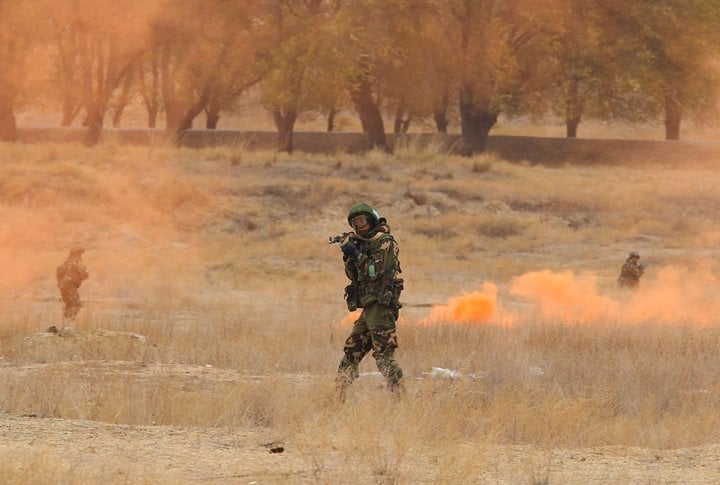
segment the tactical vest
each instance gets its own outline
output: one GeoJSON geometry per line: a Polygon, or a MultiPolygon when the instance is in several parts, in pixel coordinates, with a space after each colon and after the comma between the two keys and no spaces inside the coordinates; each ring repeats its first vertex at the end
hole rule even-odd
{"type": "Polygon", "coordinates": [[[346,289],[346,297],[349,309],[362,308],[375,302],[394,308],[400,308],[399,296],[402,289],[403,281],[396,276],[401,272],[398,256],[399,249],[392,235],[383,232],[379,232],[369,239],[356,239],[360,253],[357,259],[346,261],[346,273],[352,282],[346,289]]]}

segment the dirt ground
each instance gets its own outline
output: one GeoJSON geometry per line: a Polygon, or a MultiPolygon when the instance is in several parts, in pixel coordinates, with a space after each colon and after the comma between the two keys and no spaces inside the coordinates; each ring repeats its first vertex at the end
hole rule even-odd
{"type": "MultiPolygon", "coordinates": [[[[299,164],[281,161],[241,165],[208,163],[195,169],[237,177],[225,218],[217,222],[213,238],[228,233],[226,247],[214,248],[212,263],[204,266],[207,279],[240,275],[215,295],[190,284],[172,292],[166,276],[146,284],[155,292],[113,293],[111,273],[90,250],[86,259],[95,272],[82,293],[98,297],[88,305],[87,329],[56,334],[37,330],[57,321],[41,318],[32,321],[24,306],[60,308],[55,289],[11,296],[15,330],[7,333],[8,353],[0,356],[0,395],[6,412],[0,413],[0,483],[530,483],[535,485],[603,483],[720,483],[720,443],[688,448],[655,449],[623,446],[563,448],[552,445],[505,445],[501,443],[553,443],[553,428],[538,422],[541,437],[534,441],[468,439],[461,433],[436,444],[406,437],[402,457],[392,456],[393,437],[382,436],[392,452],[372,453],[373,440],[355,457],[352,431],[339,446],[319,420],[352,414],[354,401],[323,406],[315,420],[294,417],[296,430],[281,422],[264,424],[264,413],[245,419],[237,413],[254,412],[276,397],[323,399],[316,394],[333,389],[333,376],[343,337],[333,337],[334,310],[314,310],[330,306],[345,315],[339,297],[345,280],[338,270],[338,248],[328,248],[325,237],[338,232],[339,207],[348,207],[356,183],[365,183],[360,168],[335,164],[329,177],[327,162],[299,164]],[[332,348],[332,364],[299,367],[307,373],[274,372],[275,356],[293,345],[265,335],[266,328],[256,322],[284,331],[288,321],[296,321],[289,341],[324,323],[327,335],[293,357],[315,361],[318,353],[332,348]],[[265,371],[249,375],[233,345],[223,341],[228,324],[209,337],[203,332],[210,318],[225,321],[227,308],[238,313],[236,340],[245,330],[258,332],[255,342],[267,342],[265,371]],[[322,235],[322,251],[314,249],[316,240],[300,240],[284,258],[264,250],[298,229],[284,221],[298,216],[297,199],[313,207],[314,231],[322,235]],[[306,291],[319,275],[337,274],[339,283],[326,283],[333,293],[306,291]],[[139,331],[155,328],[178,348],[157,346],[139,331]],[[322,190],[309,201],[303,198],[322,179],[336,204],[327,206],[322,190]],[[310,323],[300,325],[299,300],[314,311],[310,323]],[[272,275],[271,282],[250,286],[246,280],[259,273],[272,275]],[[254,257],[237,257],[239,244],[253,244],[254,257]],[[289,295],[288,273],[303,287],[289,295]],[[204,340],[211,342],[199,358],[194,351],[204,340]],[[342,179],[345,170],[353,172],[352,184],[342,179]],[[236,361],[223,367],[230,354],[236,361]],[[185,292],[197,298],[185,302],[185,292]],[[218,308],[213,317],[206,308],[218,308]]],[[[623,204],[605,200],[606,213],[599,213],[576,185],[592,186],[587,180],[603,172],[582,172],[579,184],[573,168],[557,184],[575,192],[581,202],[534,198],[534,185],[543,181],[524,178],[524,167],[503,167],[493,170],[462,165],[463,174],[455,176],[440,164],[392,173],[400,185],[412,181],[418,194],[394,190],[376,195],[383,207],[403,221],[397,233],[416,242],[403,247],[410,285],[403,316],[417,322],[434,306],[467,289],[474,289],[482,280],[506,282],[512,277],[537,268],[597,272],[601,285],[613,284],[620,264],[629,246],[651,256],[651,268],[694,259],[716,260],[717,233],[707,230],[708,243],[673,237],[668,231],[683,231],[693,210],[715,230],[714,198],[692,197],[682,192],[675,198],[687,197],[688,211],[663,212],[680,203],[649,204],[637,218],[634,239],[600,233],[598,221],[607,221],[607,232],[624,233],[623,204]],[[445,229],[436,206],[448,213],[453,225],[464,226],[477,213],[488,223],[466,239],[459,229],[448,248],[437,249],[445,229]],[[529,193],[505,197],[499,187],[515,185],[529,193]],[[476,187],[463,179],[485,184],[488,200],[473,196],[476,187]],[[514,237],[515,221],[534,220],[514,237]],[[433,250],[437,257],[427,263],[420,253],[433,250]],[[510,234],[492,237],[493,229],[510,234]],[[663,237],[645,234],[655,228],[663,237]],[[640,227],[644,216],[653,224],[640,227]]],[[[376,372],[365,372],[353,389],[367,401],[389,399],[376,372]]],[[[185,263],[182,243],[153,246],[148,262],[177,251],[174,261],[185,263]]],[[[413,375],[407,380],[408,394],[417,398],[433,376],[413,375]]],[[[654,202],[660,180],[650,179],[646,196],[654,202]]],[[[285,407],[292,413],[313,412],[310,404],[285,407]]],[[[646,174],[631,173],[629,179],[644,187],[646,174]]],[[[702,378],[697,391],[715,398],[702,378]]],[[[672,173],[667,177],[696,181],[684,172],[672,173]]],[[[251,349],[246,360],[259,360],[258,349],[251,349]]],[[[143,259],[131,268],[143,276],[143,259]]],[[[398,401],[398,415],[409,408],[398,401]]],[[[107,260],[112,247],[103,249],[107,260]]],[[[376,418],[366,412],[365,422],[376,418]]]]}
{"type": "MultiPolygon", "coordinates": [[[[89,421],[0,415],[0,450],[38,456],[53,463],[80,464],[89,470],[101,469],[117,478],[118,482],[142,480],[155,483],[211,482],[216,483],[275,483],[329,481],[339,478],[340,458],[326,460],[324,468],[320,470],[290,443],[275,441],[266,429],[189,428],[185,427],[112,425],[89,421]]],[[[476,477],[475,483],[522,483],[526,481],[528,463],[542,464],[543,477],[536,477],[536,483],[717,483],[720,479],[720,445],[659,452],[647,449],[616,447],[591,449],[545,450],[529,447],[496,447],[482,451],[482,460],[486,462],[486,471],[476,477]]],[[[404,483],[436,483],[436,470],[421,460],[415,461],[410,458],[405,465],[404,483]]],[[[473,450],[462,450],[460,454],[471,454],[473,450]]]]}
{"type": "MultiPolygon", "coordinates": [[[[117,425],[88,420],[53,418],[29,413],[0,414],[0,457],[22,457],[2,463],[6,477],[22,472],[22,467],[37,467],[27,472],[28,483],[45,482],[45,476],[38,473],[48,464],[57,472],[54,482],[175,483],[354,483],[365,482],[388,483],[396,480],[379,477],[368,468],[366,476],[347,477],[342,475],[350,458],[329,448],[321,452],[310,452],[265,427],[194,427],[151,425],[117,425]]],[[[718,483],[720,479],[720,445],[660,451],[629,447],[608,447],[584,449],[545,449],[529,446],[484,446],[469,443],[459,445],[453,457],[476,465],[468,481],[475,483],[718,483]]],[[[180,364],[142,364],[120,361],[71,362],[20,364],[5,363],[0,366],[0,377],[30,381],[40,373],[54,381],[81,380],[83,374],[91,376],[94,382],[110,382],[124,377],[149,385],[161,376],[181,386],[197,386],[199,382],[221,384],[241,380],[262,380],[263,376],[248,376],[235,371],[180,364]]],[[[405,455],[397,480],[401,483],[449,483],[456,480],[445,480],[431,453],[405,455]]],[[[300,387],[314,380],[329,380],[333,377],[288,374],[282,377],[300,387]]],[[[377,376],[371,373],[361,376],[359,386],[376,385],[377,376]]],[[[92,395],[94,391],[83,385],[67,391],[92,395]]],[[[56,409],[47,413],[63,414],[70,410],[56,409]]]]}

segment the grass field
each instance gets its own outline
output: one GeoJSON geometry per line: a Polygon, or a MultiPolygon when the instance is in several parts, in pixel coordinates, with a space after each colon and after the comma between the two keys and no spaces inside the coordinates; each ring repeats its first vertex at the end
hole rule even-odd
{"type": "MultiPolygon", "coordinates": [[[[720,241],[720,170],[578,166],[554,168],[508,163],[491,155],[457,159],[430,149],[349,156],[286,155],[215,148],[203,150],[105,145],[92,150],[74,145],[0,145],[0,291],[0,412],[7,417],[46,418],[116,426],[92,431],[98,439],[122,431],[150,450],[153,433],[224,433],[284,444],[283,460],[252,468],[250,455],[224,481],[243,483],[318,482],[441,483],[586,483],[590,481],[707,480],[717,469],[651,468],[671,453],[682,464],[680,449],[699,447],[696,455],[714,459],[720,439],[720,289],[717,246],[720,241]],[[334,400],[334,375],[350,325],[341,296],[345,281],[338,247],[327,244],[327,236],[348,230],[344,214],[358,200],[374,204],[390,223],[398,243],[405,281],[397,358],[406,375],[407,395],[398,402],[386,394],[369,355],[345,405],[334,400]],[[63,322],[53,273],[73,244],[83,244],[90,277],[80,290],[85,305],[74,323],[63,322]],[[637,250],[649,265],[638,292],[619,291],[614,283],[628,251],[637,250]],[[73,327],[62,338],[44,332],[51,325],[73,327]],[[619,447],[636,461],[622,465],[613,460],[619,447]],[[595,463],[590,450],[604,450],[608,465],[595,463]],[[578,466],[570,471],[558,464],[559,457],[578,466]]],[[[152,463],[95,452],[92,458],[59,451],[73,446],[43,442],[41,428],[35,445],[20,439],[22,424],[12,424],[2,436],[21,445],[0,448],[0,481],[26,483],[144,482],[202,481],[211,475],[154,469],[152,463]]],[[[220,465],[210,453],[198,461],[209,469],[220,465]]],[[[173,447],[194,446],[191,438],[173,447]]]]}

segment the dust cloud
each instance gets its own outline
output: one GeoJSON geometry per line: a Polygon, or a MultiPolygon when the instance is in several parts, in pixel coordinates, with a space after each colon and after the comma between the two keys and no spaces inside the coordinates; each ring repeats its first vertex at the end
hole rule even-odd
{"type": "Polygon", "coordinates": [[[657,268],[653,273],[642,278],[639,288],[632,290],[618,288],[614,283],[601,285],[599,276],[592,272],[575,273],[571,271],[554,272],[548,269],[526,273],[513,279],[510,283],[507,295],[499,295],[497,285],[485,282],[481,290],[462,294],[449,299],[448,303],[433,307],[428,316],[418,323],[426,325],[443,324],[491,324],[503,326],[526,322],[549,321],[566,324],[632,324],[655,323],[692,326],[711,326],[720,323],[720,279],[716,276],[710,263],[702,263],[693,267],[667,266],[657,268]],[[503,310],[502,299],[508,298],[507,307],[513,310],[503,310]]]}
{"type": "Polygon", "coordinates": [[[540,309],[541,315],[545,318],[571,322],[587,322],[615,312],[618,305],[612,298],[600,294],[598,290],[597,278],[594,274],[587,272],[576,276],[572,271],[554,272],[547,270],[526,273],[513,280],[510,289],[510,293],[536,303],[540,309]]]}
{"type": "Polygon", "coordinates": [[[480,290],[470,292],[451,298],[447,304],[434,306],[428,316],[420,321],[420,325],[431,325],[443,322],[448,322],[466,324],[476,324],[497,323],[501,321],[497,298],[498,289],[496,284],[485,282],[480,290]]]}

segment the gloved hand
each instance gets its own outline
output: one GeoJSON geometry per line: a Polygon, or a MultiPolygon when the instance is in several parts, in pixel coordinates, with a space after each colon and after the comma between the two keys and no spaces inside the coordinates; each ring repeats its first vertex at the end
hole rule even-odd
{"type": "Polygon", "coordinates": [[[360,255],[360,251],[354,241],[350,240],[344,244],[340,248],[344,255],[346,259],[356,259],[360,255]]]}

